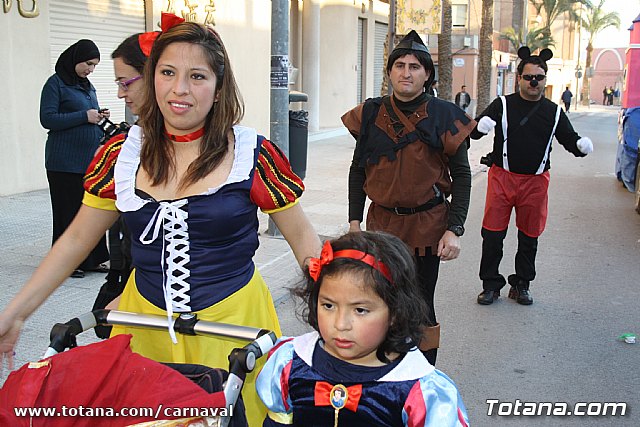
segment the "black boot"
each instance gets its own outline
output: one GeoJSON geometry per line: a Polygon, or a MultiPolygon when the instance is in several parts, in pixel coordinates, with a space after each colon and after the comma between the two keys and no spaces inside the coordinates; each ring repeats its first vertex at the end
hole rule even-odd
{"type": "Polygon", "coordinates": [[[529,291],[529,282],[519,278],[515,275],[511,275],[508,277],[508,281],[511,286],[508,296],[510,298],[516,300],[516,302],[522,305],[530,305],[533,303],[533,299],[529,291]]]}
{"type": "Polygon", "coordinates": [[[477,303],[481,305],[489,305],[499,298],[500,294],[500,291],[489,290],[485,289],[478,295],[477,299],[477,303]]]}

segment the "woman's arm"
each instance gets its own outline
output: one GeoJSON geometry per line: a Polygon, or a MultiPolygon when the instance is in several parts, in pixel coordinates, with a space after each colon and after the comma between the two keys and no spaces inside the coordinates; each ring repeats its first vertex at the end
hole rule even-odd
{"type": "Polygon", "coordinates": [[[118,212],[98,209],[82,205],[77,215],[64,233],[57,241],[28,281],[0,314],[0,354],[9,356],[9,361],[12,365],[12,353],[25,320],[51,295],[70,274],[87,256],[118,217],[118,212]]]}
{"type": "Polygon", "coordinates": [[[272,219],[291,247],[298,262],[301,267],[305,265],[305,259],[319,256],[322,244],[319,237],[299,203],[290,208],[270,214],[272,219]]]}
{"type": "Polygon", "coordinates": [[[59,131],[90,123],[96,123],[100,120],[100,115],[96,109],[92,109],[89,104],[86,109],[79,104],[86,102],[79,99],[65,99],[69,102],[72,102],[79,108],[78,111],[68,112],[60,112],[60,106],[62,102],[60,88],[56,83],[55,78],[50,78],[45,84],[42,90],[40,104],[40,123],[46,129],[55,131],[59,131]]]}

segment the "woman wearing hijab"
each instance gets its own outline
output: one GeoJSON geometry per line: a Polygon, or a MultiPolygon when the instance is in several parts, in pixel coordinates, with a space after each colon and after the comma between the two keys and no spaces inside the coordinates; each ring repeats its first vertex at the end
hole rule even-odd
{"type": "MultiPolygon", "coordinates": [[[[42,90],[40,106],[40,121],[42,126],[49,130],[45,148],[45,165],[50,192],[53,216],[53,244],[66,229],[80,208],[84,192],[83,185],[83,176],[97,149],[103,132],[97,124],[103,117],[109,117],[109,110],[100,110],[95,89],[87,77],[100,61],[100,54],[96,45],[90,40],[82,39],[69,47],[59,56],[55,68],[55,73],[47,81],[42,90]]],[[[104,236],[95,248],[70,277],[84,277],[84,271],[98,269],[109,257],[104,236]]]]}

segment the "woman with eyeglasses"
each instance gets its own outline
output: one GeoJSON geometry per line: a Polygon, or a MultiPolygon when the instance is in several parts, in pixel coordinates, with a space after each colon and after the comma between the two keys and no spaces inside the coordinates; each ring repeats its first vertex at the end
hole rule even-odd
{"type": "MultiPolygon", "coordinates": [[[[144,89],[143,70],[154,41],[161,32],[147,32],[134,34],[125,39],[112,53],[115,78],[115,82],[118,87],[117,97],[123,100],[133,115],[139,115],[141,106],[144,100],[144,89]]],[[[102,284],[92,309],[101,309],[112,303],[109,307],[117,308],[117,301],[113,302],[121,293],[128,279],[131,268],[130,242],[129,233],[124,221],[120,218],[109,230],[109,245],[110,265],[106,283],[102,284]]],[[[115,161],[127,136],[130,126],[119,126],[118,133],[106,142],[97,153],[89,167],[85,176],[85,186],[98,194],[107,194],[114,191],[114,168],[103,169],[102,165],[106,162],[115,166],[115,161]]],[[[111,327],[99,326],[94,329],[100,338],[108,338],[111,327]]]]}
{"type": "Polygon", "coordinates": [[[548,212],[548,194],[551,144],[554,136],[565,149],[577,157],[583,157],[593,151],[593,144],[589,138],[579,136],[573,128],[567,116],[560,106],[544,97],[548,67],[546,62],[554,56],[550,49],[543,49],[539,55],[531,55],[529,48],[525,46],[517,50],[521,61],[517,67],[519,92],[496,98],[477,119],[478,123],[470,138],[478,139],[495,129],[492,156],[493,165],[489,168],[485,208],[481,234],[483,238],[479,275],[484,288],[477,298],[477,302],[482,305],[490,305],[499,297],[501,288],[508,282],[511,286],[508,296],[521,305],[531,305],[533,301],[529,288],[536,275],[535,261],[538,245],[538,238],[544,230],[548,212]],[[515,209],[518,232],[518,244],[515,260],[515,273],[508,276],[508,280],[498,271],[503,254],[503,241],[506,235],[511,213],[515,209]]]}
{"type": "MultiPolygon", "coordinates": [[[[100,52],[92,40],[82,39],[67,48],[59,57],[56,63],[55,72],[47,81],[42,89],[40,105],[40,121],[42,126],[49,130],[45,148],[45,165],[49,187],[53,219],[52,246],[67,228],[77,213],[82,203],[83,193],[83,176],[93,157],[103,133],[97,124],[104,117],[108,118],[110,113],[105,109],[100,109],[95,88],[88,78],[100,61],[100,52]]],[[[106,240],[103,236],[84,260],[80,260],[71,273],[71,277],[82,278],[87,270],[95,270],[102,271],[101,263],[107,261],[109,256],[106,245],[106,240]]]]}

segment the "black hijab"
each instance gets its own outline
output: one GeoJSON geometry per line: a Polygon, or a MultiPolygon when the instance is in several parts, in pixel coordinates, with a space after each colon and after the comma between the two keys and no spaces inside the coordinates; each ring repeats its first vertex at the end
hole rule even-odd
{"type": "Polygon", "coordinates": [[[66,84],[71,85],[78,84],[89,90],[90,84],[88,78],[82,78],[75,72],[75,66],[79,63],[93,59],[100,59],[100,53],[97,46],[90,40],[82,39],[67,48],[58,58],[55,68],[56,73],[66,84]]]}

